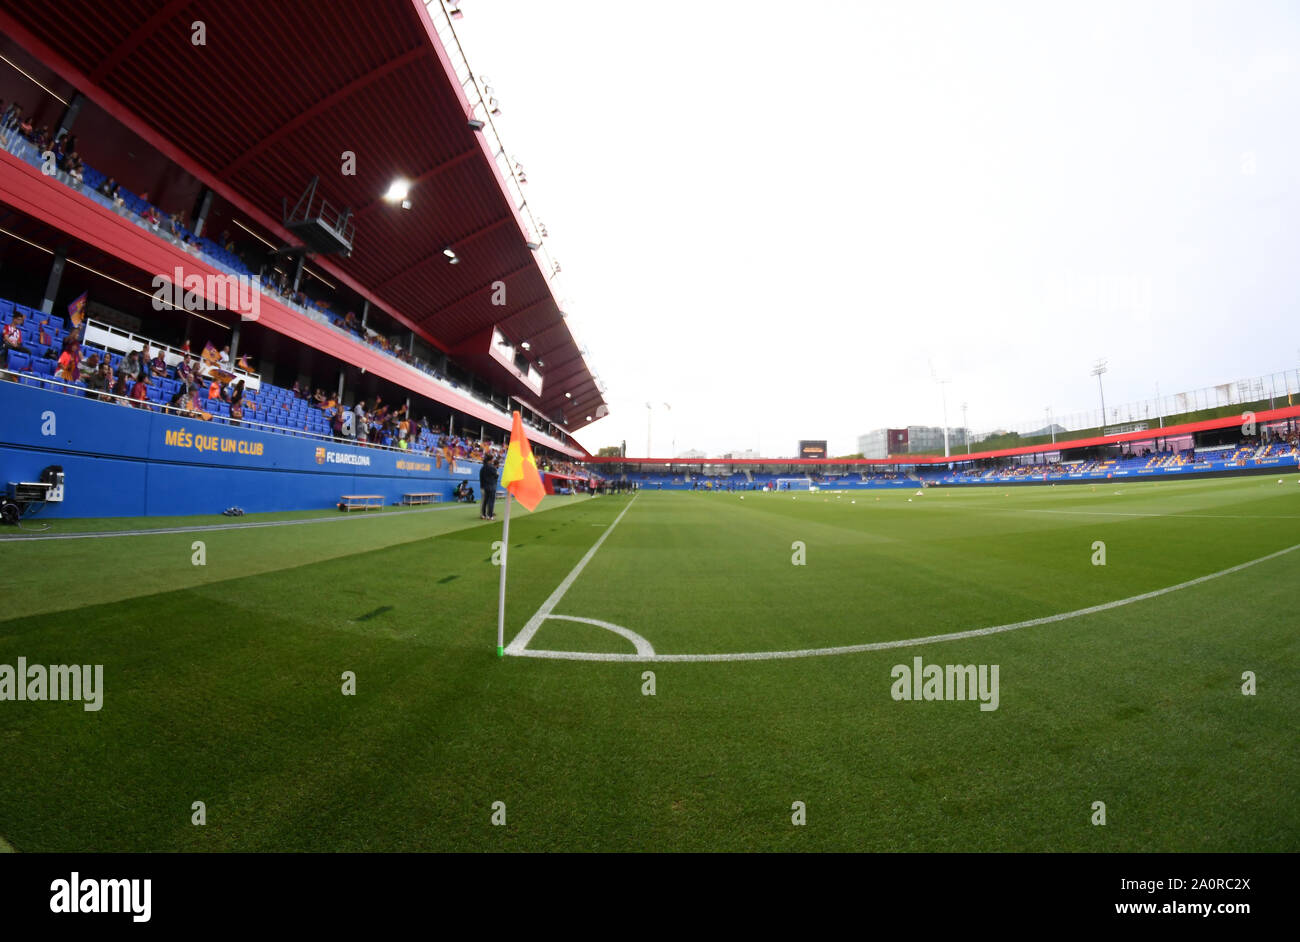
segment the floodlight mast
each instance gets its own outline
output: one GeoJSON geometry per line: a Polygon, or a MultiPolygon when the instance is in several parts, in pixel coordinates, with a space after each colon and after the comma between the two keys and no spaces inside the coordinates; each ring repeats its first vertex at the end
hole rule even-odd
{"type": "Polygon", "coordinates": [[[1106,427],[1106,422],[1104,396],[1104,390],[1101,377],[1108,369],[1106,358],[1099,358],[1094,365],[1090,375],[1096,376],[1098,380],[1101,405],[1101,416],[1100,433],[1104,436],[1106,427]]]}
{"type": "Polygon", "coordinates": [[[951,380],[936,380],[940,386],[941,390],[941,397],[943,408],[944,432],[944,450],[945,458],[950,457],[949,436],[949,430],[946,409],[946,391],[944,388],[951,380]]]}
{"type": "Polygon", "coordinates": [[[946,410],[946,391],[943,387],[951,380],[939,380],[931,360],[930,367],[933,380],[940,385],[943,408],[944,426],[944,452],[945,458],[950,458],[950,453],[947,415],[946,410]]]}

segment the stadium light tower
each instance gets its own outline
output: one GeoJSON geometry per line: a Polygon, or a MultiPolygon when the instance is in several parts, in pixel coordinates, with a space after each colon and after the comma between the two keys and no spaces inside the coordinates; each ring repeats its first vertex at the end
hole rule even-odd
{"type": "Polygon", "coordinates": [[[1056,434],[1053,421],[1051,408],[1049,405],[1045,410],[1047,417],[1048,428],[1050,432],[1052,444],[1055,444],[1056,440],[1056,434]]]}
{"type": "Polygon", "coordinates": [[[933,380],[940,386],[943,410],[944,430],[944,452],[945,458],[950,457],[949,436],[949,432],[946,409],[946,389],[944,388],[951,380],[940,380],[937,375],[934,369],[932,360],[930,366],[933,380]]]}
{"type": "Polygon", "coordinates": [[[665,402],[661,405],[669,412],[670,430],[670,437],[671,445],[669,457],[670,459],[675,457],[675,427],[672,423],[672,417],[671,415],[672,409],[671,405],[665,402]]]}
{"type": "Polygon", "coordinates": [[[1104,389],[1101,376],[1108,370],[1107,362],[1105,358],[1099,358],[1094,365],[1090,375],[1096,376],[1098,380],[1101,405],[1101,423],[1100,428],[1101,434],[1105,434],[1106,419],[1105,414],[1104,389]]]}

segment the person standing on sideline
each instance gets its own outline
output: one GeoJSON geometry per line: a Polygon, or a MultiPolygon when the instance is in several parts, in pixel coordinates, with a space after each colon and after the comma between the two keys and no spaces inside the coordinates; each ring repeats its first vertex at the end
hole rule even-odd
{"type": "Polygon", "coordinates": [[[482,498],[480,519],[490,520],[494,519],[494,508],[498,476],[495,464],[495,459],[488,457],[483,460],[479,478],[482,498]]]}

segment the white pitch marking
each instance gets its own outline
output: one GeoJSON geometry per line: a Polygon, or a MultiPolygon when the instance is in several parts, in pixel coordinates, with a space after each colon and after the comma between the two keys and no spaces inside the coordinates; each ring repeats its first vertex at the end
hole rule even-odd
{"type": "Polygon", "coordinates": [[[1208,514],[1174,513],[1151,513],[1071,510],[1023,508],[1013,512],[1085,515],[1148,517],[1204,519],[1300,519],[1300,515],[1230,515],[1208,514]]]}
{"type": "MultiPolygon", "coordinates": [[[[57,534],[0,536],[0,544],[40,541],[85,539],[178,534],[308,525],[352,520],[389,519],[398,516],[464,509],[455,504],[449,503],[443,506],[408,510],[394,510],[387,508],[378,515],[366,515],[359,516],[352,514],[283,520],[221,524],[200,524],[184,526],[146,529],[103,531],[85,531],[57,534]]],[[[584,496],[583,501],[594,498],[584,496]]],[[[55,520],[66,518],[49,518],[55,520]]]]}
{"type": "Polygon", "coordinates": [[[518,654],[523,653],[528,643],[592,558],[603,543],[635,502],[635,495],[631,500],[555,590],[542,605],[524,627],[506,647],[505,654],[518,654]]]}
{"type": "Polygon", "coordinates": [[[1086,615],[1102,612],[1165,595],[1235,573],[1300,549],[1300,544],[1204,576],[1127,598],[1067,612],[1014,623],[912,639],[844,646],[784,651],[708,654],[656,654],[652,656],[637,654],[615,654],[517,649],[506,652],[529,657],[573,660],[629,662],[718,662],[790,659],[895,649],[983,636],[1063,621],[1086,615]]]}
{"type": "Polygon", "coordinates": [[[627,639],[633,644],[637,656],[644,657],[655,657],[655,651],[647,639],[628,628],[609,622],[585,617],[551,614],[546,617],[551,620],[564,620],[589,624],[606,629],[627,639]]]}

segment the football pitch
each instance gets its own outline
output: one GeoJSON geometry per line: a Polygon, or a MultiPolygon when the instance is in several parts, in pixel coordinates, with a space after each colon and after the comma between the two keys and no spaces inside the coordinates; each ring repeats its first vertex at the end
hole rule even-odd
{"type": "Polygon", "coordinates": [[[1300,481],[1293,475],[1234,479],[952,489],[772,493],[643,492],[633,497],[546,498],[534,515],[515,508],[509,531],[505,658],[495,653],[501,522],[485,523],[466,505],[362,516],[299,514],[222,519],[55,521],[45,533],[6,532],[0,550],[5,596],[0,622],[0,839],[19,852],[74,851],[1296,851],[1300,844],[1296,718],[1300,713],[1300,481]],[[4,666],[102,665],[98,704],[4,696],[4,666]]]}

